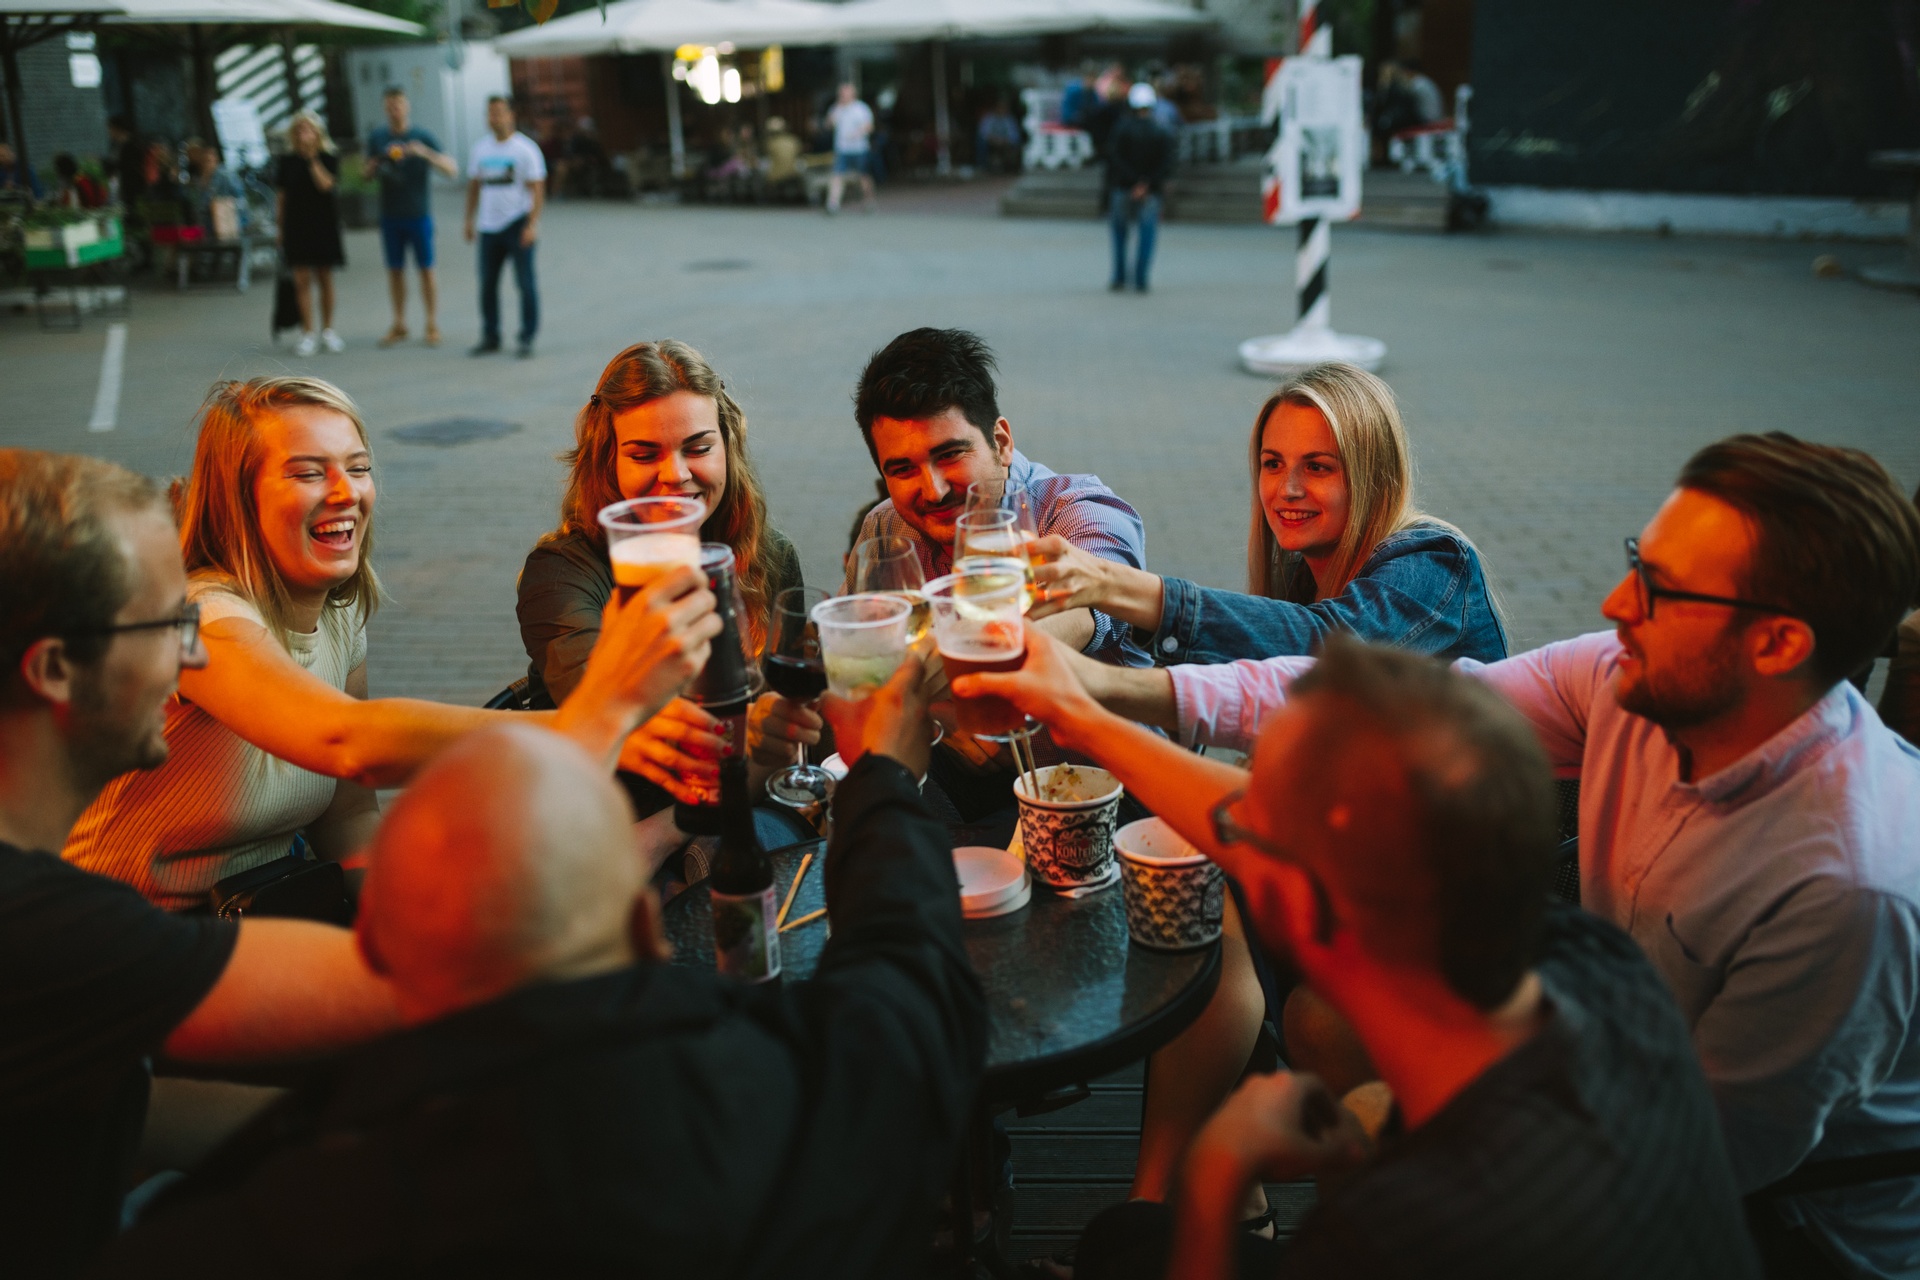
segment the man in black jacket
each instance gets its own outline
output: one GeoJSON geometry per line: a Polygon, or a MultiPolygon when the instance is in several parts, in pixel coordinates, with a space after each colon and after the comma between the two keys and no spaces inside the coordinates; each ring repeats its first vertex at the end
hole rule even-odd
{"type": "Polygon", "coordinates": [[[1143,82],[1134,84],[1127,93],[1128,113],[1121,117],[1106,140],[1108,206],[1113,248],[1113,269],[1109,289],[1119,293],[1127,288],[1126,253],[1130,222],[1139,219],[1138,248],[1133,280],[1135,290],[1147,293],[1162,196],[1175,164],[1175,138],[1152,118],[1157,95],[1151,86],[1143,82]]]}
{"type": "Polygon", "coordinates": [[[632,848],[625,800],[577,749],[553,735],[515,725],[468,736],[427,769],[393,808],[377,840],[358,925],[364,951],[394,982],[409,1029],[357,1055],[323,1086],[296,1094],[242,1134],[109,1255],[110,1274],[503,1276],[632,1274],[670,1276],[900,1276],[924,1269],[936,1208],[985,1059],[983,998],[966,956],[947,832],[924,809],[915,782],[928,756],[917,663],[910,662],[887,687],[857,705],[827,700],[843,754],[855,761],[836,798],[835,838],[823,869],[834,934],[811,981],[750,988],[701,968],[667,966],[658,909],[632,848]]]}

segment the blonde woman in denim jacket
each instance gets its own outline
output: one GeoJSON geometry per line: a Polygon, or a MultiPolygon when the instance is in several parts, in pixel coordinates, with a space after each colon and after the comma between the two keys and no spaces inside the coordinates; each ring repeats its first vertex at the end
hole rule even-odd
{"type": "Polygon", "coordinates": [[[1085,606],[1133,625],[1135,639],[1161,666],[1311,654],[1331,630],[1442,657],[1497,661],[1507,654],[1507,641],[1477,549],[1459,529],[1420,512],[1411,502],[1411,466],[1404,428],[1392,391],[1382,380],[1351,365],[1325,362],[1289,377],[1264,403],[1255,420],[1249,452],[1254,488],[1248,547],[1249,589],[1244,593],[1205,587],[1090,556],[1056,539],[1041,540],[1037,549],[1051,561],[1035,570],[1036,588],[1046,594],[1033,615],[1085,606]]]}

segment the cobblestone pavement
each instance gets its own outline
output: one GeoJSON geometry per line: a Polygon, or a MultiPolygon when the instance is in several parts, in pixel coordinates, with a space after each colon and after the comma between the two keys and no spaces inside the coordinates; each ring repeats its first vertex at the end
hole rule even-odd
{"type": "MultiPolygon", "coordinates": [[[[364,406],[374,433],[380,481],[377,563],[393,596],[371,638],[372,690],[475,702],[525,669],[513,619],[514,578],[526,550],[554,518],[561,474],[554,460],[604,360],[628,341],[675,335],[705,351],[749,413],[753,450],[779,525],[800,545],[811,580],[836,579],[852,511],[872,493],[873,472],[850,417],[850,390],[866,355],[899,331],[925,323],[978,329],[1000,353],[1003,407],[1024,450],[1060,470],[1095,470],[1145,514],[1152,567],[1212,584],[1239,585],[1248,510],[1245,442],[1265,384],[1235,367],[1236,343],[1291,322],[1289,235],[1257,226],[1164,226],[1153,295],[1108,295],[1103,225],[998,219],[964,196],[949,206],[923,192],[884,202],[877,216],[567,203],[550,211],[539,255],[545,322],[535,360],[466,358],[475,331],[471,251],[457,241],[457,207],[439,207],[446,346],[376,350],[387,313],[374,233],[350,232],[338,323],[350,350],[302,362],[265,341],[271,291],[137,289],[116,430],[89,433],[106,327],[94,317],[77,334],[41,333],[30,315],[0,315],[0,441],[100,453],[158,475],[185,469],[194,407],[212,380],[299,367],[336,380],[364,406]],[[399,442],[393,428],[456,415],[507,419],[520,429],[503,437],[445,448],[399,442]]],[[[1485,550],[1521,647],[1595,627],[1598,602],[1621,571],[1620,539],[1645,521],[1692,448],[1731,431],[1781,429],[1873,450],[1908,488],[1920,478],[1920,300],[1812,275],[1813,246],[1756,242],[1523,235],[1448,237],[1343,229],[1334,238],[1335,324],[1388,342],[1384,374],[1400,393],[1414,440],[1421,505],[1465,528],[1485,550]]],[[[1843,259],[1869,262],[1895,250],[1843,246],[1843,259]]]]}

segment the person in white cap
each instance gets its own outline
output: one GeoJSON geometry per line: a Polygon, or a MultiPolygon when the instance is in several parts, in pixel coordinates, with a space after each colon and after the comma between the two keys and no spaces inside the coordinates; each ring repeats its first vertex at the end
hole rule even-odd
{"type": "Polygon", "coordinates": [[[1126,252],[1130,224],[1137,219],[1139,226],[1138,245],[1132,281],[1135,291],[1147,293],[1162,197],[1175,163],[1175,141],[1171,133],[1153,119],[1156,91],[1144,81],[1132,85],[1127,94],[1128,113],[1115,125],[1106,147],[1108,208],[1112,240],[1113,264],[1109,289],[1120,293],[1127,288],[1126,252]]]}

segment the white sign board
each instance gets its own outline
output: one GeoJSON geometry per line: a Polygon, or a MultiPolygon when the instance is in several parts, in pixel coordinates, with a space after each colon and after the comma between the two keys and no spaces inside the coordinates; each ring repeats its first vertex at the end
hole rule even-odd
{"type": "Polygon", "coordinates": [[[268,164],[271,155],[255,103],[240,97],[224,97],[214,101],[211,106],[217,136],[225,163],[239,168],[262,169],[268,164]]]}
{"type": "Polygon", "coordinates": [[[1277,112],[1281,125],[1267,157],[1267,172],[1263,182],[1263,210],[1267,223],[1292,224],[1304,218],[1352,219],[1360,212],[1362,175],[1368,152],[1368,139],[1361,110],[1362,59],[1351,55],[1331,59],[1296,57],[1283,60],[1266,89],[1265,104],[1269,113],[1277,112]]]}

